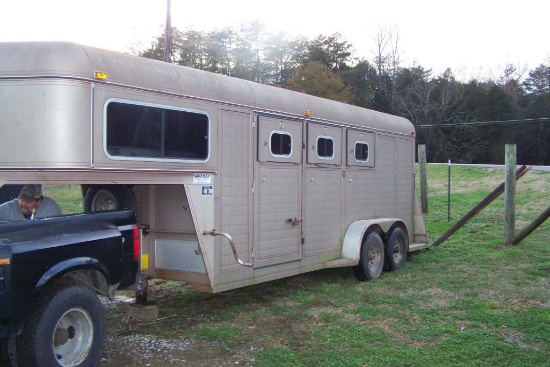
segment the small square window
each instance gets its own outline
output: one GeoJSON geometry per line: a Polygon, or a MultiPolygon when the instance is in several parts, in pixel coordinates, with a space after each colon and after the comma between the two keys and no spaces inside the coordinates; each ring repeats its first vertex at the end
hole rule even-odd
{"type": "Polygon", "coordinates": [[[369,158],[369,148],[367,143],[361,142],[357,142],[355,143],[354,156],[356,161],[361,162],[367,162],[369,158]]]}
{"type": "Polygon", "coordinates": [[[290,134],[281,132],[272,132],[270,140],[270,151],[273,156],[283,156],[287,157],[291,156],[292,150],[292,139],[290,134]]]}
{"type": "Polygon", "coordinates": [[[319,136],[317,139],[316,148],[317,146],[317,156],[320,158],[328,159],[332,159],[334,156],[334,141],[331,137],[327,137],[319,136]]]}

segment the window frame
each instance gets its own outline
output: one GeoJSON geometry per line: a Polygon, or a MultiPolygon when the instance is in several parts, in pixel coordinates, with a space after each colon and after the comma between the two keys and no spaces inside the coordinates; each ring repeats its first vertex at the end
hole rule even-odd
{"type": "Polygon", "coordinates": [[[347,151],[346,156],[346,166],[351,167],[359,167],[374,168],[376,164],[376,137],[377,133],[375,131],[352,128],[348,128],[346,134],[346,147],[347,151]],[[356,143],[366,144],[368,147],[368,160],[357,160],[355,155],[356,143]]]}
{"type": "Polygon", "coordinates": [[[366,164],[369,162],[370,158],[370,146],[368,142],[364,141],[355,141],[353,151],[354,149],[354,155],[353,153],[354,161],[357,163],[362,164],[366,164]],[[367,148],[367,159],[363,160],[357,159],[357,146],[360,145],[365,145],[367,148]]]}
{"type": "Polygon", "coordinates": [[[287,131],[277,130],[272,130],[270,134],[269,135],[269,151],[272,157],[277,158],[291,158],[293,153],[293,142],[292,140],[293,138],[291,133],[287,131]],[[286,135],[290,137],[290,150],[289,154],[275,154],[273,153],[272,144],[272,138],[274,134],[285,135],[286,135]]]}
{"type": "Polygon", "coordinates": [[[316,141],[315,147],[316,154],[318,159],[325,160],[330,160],[330,161],[334,160],[335,154],[335,146],[336,148],[335,140],[332,136],[326,135],[318,135],[315,141],[316,141]],[[321,139],[321,138],[332,141],[332,155],[330,156],[323,156],[319,155],[319,139],[321,139]]]}
{"type": "MultiPolygon", "coordinates": [[[[103,105],[103,117],[102,146],[105,156],[112,160],[121,161],[157,162],[197,163],[205,163],[210,160],[211,152],[211,143],[212,137],[211,130],[212,126],[210,117],[207,111],[161,104],[144,102],[117,98],[108,98],[103,105]],[[171,157],[167,158],[159,157],[131,156],[117,155],[113,155],[108,152],[107,140],[108,122],[107,110],[110,103],[118,103],[137,106],[155,108],[165,110],[192,113],[206,116],[206,131],[207,135],[206,156],[205,158],[192,159],[193,158],[177,158],[171,157]]],[[[162,131],[160,136],[164,136],[164,131],[162,131]]]]}

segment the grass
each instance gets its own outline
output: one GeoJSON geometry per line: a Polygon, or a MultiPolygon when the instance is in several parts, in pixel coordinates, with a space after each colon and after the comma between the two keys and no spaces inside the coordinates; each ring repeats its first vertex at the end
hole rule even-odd
{"type": "MultiPolygon", "coordinates": [[[[152,287],[159,309],[159,321],[148,324],[125,323],[120,309],[111,310],[108,314],[109,335],[144,334],[167,338],[183,338],[194,341],[193,350],[206,365],[211,359],[212,365],[289,366],[343,366],[347,367],[406,366],[548,366],[550,359],[550,221],[546,222],[517,246],[503,246],[503,197],[499,197],[440,246],[412,254],[402,270],[384,274],[371,282],[358,282],[349,269],[329,269],[217,294],[200,293],[182,284],[160,280],[152,281],[152,287]]],[[[453,166],[451,176],[451,221],[447,222],[447,166],[428,166],[429,212],[425,217],[430,243],[435,240],[504,180],[504,170],[453,166]]],[[[550,204],[550,173],[530,172],[517,182],[516,203],[516,225],[518,232],[550,204]]],[[[126,359],[127,366],[141,366],[140,362],[126,359]]]]}
{"type": "Polygon", "coordinates": [[[80,185],[43,185],[43,194],[50,197],[56,201],[60,205],[63,214],[82,213],[83,211],[82,201],[82,197],[80,189],[80,185]]]}

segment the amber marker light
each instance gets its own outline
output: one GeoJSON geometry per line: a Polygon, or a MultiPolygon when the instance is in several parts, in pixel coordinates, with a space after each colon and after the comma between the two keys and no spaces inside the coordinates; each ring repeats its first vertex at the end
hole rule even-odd
{"type": "Polygon", "coordinates": [[[104,72],[100,71],[96,71],[94,74],[94,77],[97,79],[102,80],[106,80],[107,78],[107,74],[104,72]]]}
{"type": "Polygon", "coordinates": [[[0,258],[0,265],[9,265],[11,261],[11,259],[9,258],[0,258]]]}
{"type": "Polygon", "coordinates": [[[312,112],[311,110],[306,110],[305,112],[305,116],[309,116],[307,117],[311,116],[312,112]]]}

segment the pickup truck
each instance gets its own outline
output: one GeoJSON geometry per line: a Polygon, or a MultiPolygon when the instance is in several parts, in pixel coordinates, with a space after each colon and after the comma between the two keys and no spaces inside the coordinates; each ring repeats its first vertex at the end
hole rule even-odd
{"type": "Polygon", "coordinates": [[[104,307],[97,295],[103,295],[112,300],[117,289],[128,287],[136,282],[140,249],[139,233],[134,212],[130,210],[118,210],[81,214],[74,214],[28,221],[10,222],[0,222],[0,365],[11,365],[20,367],[59,366],[95,366],[99,363],[105,339],[105,316],[104,307]]]}

